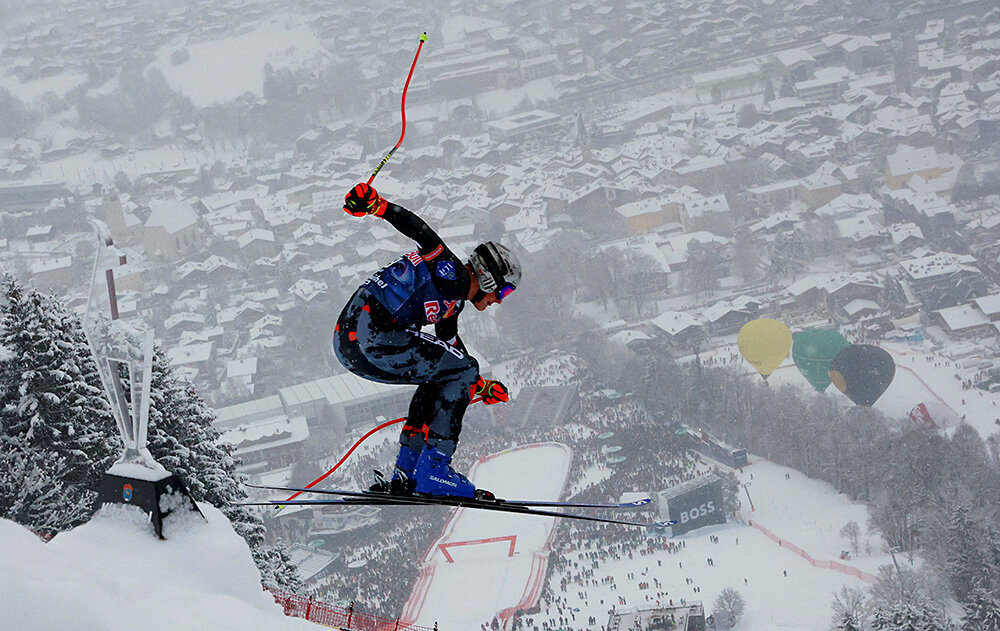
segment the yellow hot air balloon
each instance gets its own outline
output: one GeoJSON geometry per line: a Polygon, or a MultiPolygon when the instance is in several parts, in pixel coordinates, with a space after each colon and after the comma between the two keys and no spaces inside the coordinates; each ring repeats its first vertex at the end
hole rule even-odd
{"type": "Polygon", "coordinates": [[[789,328],[781,322],[773,319],[762,318],[751,321],[743,326],[738,335],[737,342],[739,350],[744,359],[748,362],[766,379],[781,363],[788,355],[791,348],[793,339],[789,328]]]}

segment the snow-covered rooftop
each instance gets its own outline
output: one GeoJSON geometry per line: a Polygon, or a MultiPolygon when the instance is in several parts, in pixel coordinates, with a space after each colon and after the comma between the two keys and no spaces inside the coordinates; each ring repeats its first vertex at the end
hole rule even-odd
{"type": "Polygon", "coordinates": [[[990,320],[984,313],[970,304],[965,304],[936,311],[949,329],[956,332],[989,324],[990,320]]]}
{"type": "Polygon", "coordinates": [[[667,311],[650,320],[650,324],[672,336],[692,327],[698,327],[702,325],[702,320],[691,314],[686,312],[667,311]]]}
{"type": "Polygon", "coordinates": [[[199,217],[190,203],[176,200],[151,200],[148,205],[151,213],[145,223],[145,227],[162,227],[169,234],[173,234],[196,223],[199,217]]]}
{"type": "Polygon", "coordinates": [[[913,280],[920,280],[949,275],[961,271],[971,271],[978,272],[979,270],[971,265],[977,261],[974,256],[943,252],[901,262],[900,266],[913,280]]]}
{"type": "Polygon", "coordinates": [[[233,427],[222,433],[220,440],[237,447],[239,453],[244,454],[302,442],[308,439],[310,434],[305,416],[288,417],[283,415],[274,418],[253,421],[247,424],[233,427]]]}

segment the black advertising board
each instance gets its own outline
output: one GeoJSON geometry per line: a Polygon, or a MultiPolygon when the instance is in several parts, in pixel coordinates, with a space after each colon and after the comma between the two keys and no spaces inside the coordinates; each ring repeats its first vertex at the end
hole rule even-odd
{"type": "Polygon", "coordinates": [[[722,524],[726,522],[725,512],[722,500],[722,487],[720,478],[714,474],[684,483],[657,494],[658,507],[660,518],[664,520],[673,520],[677,523],[671,527],[672,535],[679,535],[704,526],[722,524]]]}

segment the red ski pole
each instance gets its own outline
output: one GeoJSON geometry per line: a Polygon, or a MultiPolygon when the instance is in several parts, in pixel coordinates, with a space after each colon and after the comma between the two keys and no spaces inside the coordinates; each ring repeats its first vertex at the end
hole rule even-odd
{"type": "MultiPolygon", "coordinates": [[[[381,430],[392,425],[405,422],[407,420],[404,416],[396,419],[384,422],[368,431],[352,445],[349,449],[334,466],[322,475],[305,486],[306,489],[310,489],[336,471],[361,444],[372,435],[381,430]]],[[[302,493],[302,491],[298,491],[286,499],[286,501],[294,499],[302,493]]],[[[471,403],[476,403],[482,400],[481,397],[471,399],[471,403]]]]}
{"type": "Polygon", "coordinates": [[[405,135],[406,128],[405,101],[409,84],[422,47],[423,43],[427,41],[427,33],[425,32],[419,37],[420,41],[407,77],[402,94],[401,103],[401,109],[402,127],[399,139],[393,148],[388,152],[375,169],[366,183],[370,185],[377,174],[387,162],[401,144],[405,135]]]}
{"type": "MultiPolygon", "coordinates": [[[[322,475],[308,484],[305,488],[309,489],[327,477],[339,468],[360,444],[365,441],[368,437],[386,427],[406,421],[405,417],[385,422],[370,430],[359,439],[352,446],[332,468],[322,475]]],[[[286,501],[294,499],[303,492],[299,491],[288,497],[286,501]]]]}

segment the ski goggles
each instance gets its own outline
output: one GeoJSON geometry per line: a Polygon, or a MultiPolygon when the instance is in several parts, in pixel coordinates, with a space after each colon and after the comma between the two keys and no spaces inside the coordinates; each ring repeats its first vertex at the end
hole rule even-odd
{"type": "Polygon", "coordinates": [[[512,284],[507,284],[502,287],[496,291],[496,294],[498,302],[501,302],[516,289],[512,284]]]}

